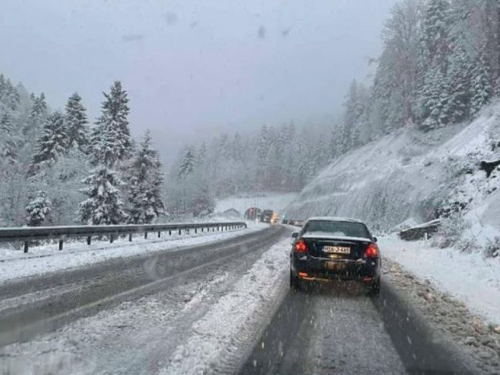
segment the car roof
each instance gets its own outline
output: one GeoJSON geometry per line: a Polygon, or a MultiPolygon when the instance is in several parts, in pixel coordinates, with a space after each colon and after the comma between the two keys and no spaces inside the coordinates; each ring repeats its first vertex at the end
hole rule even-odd
{"type": "Polygon", "coordinates": [[[326,217],[312,217],[307,220],[308,221],[306,222],[315,220],[320,221],[330,221],[343,222],[347,222],[364,223],[360,220],[351,218],[339,217],[330,217],[324,216],[326,217]]]}

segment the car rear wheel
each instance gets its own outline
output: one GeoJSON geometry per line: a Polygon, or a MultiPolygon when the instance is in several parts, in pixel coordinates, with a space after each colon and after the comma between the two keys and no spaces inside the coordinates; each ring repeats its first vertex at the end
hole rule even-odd
{"type": "Polygon", "coordinates": [[[299,290],[300,288],[300,281],[298,277],[294,275],[293,274],[291,270],[290,272],[290,287],[294,290],[299,290]]]}
{"type": "Polygon", "coordinates": [[[367,286],[367,290],[369,295],[378,295],[380,292],[380,277],[370,282],[367,286]]]}

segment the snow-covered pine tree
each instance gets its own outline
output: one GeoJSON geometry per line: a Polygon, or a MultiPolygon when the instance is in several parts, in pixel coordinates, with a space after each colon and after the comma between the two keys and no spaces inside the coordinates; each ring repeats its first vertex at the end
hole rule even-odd
{"type": "Polygon", "coordinates": [[[447,56],[449,52],[450,43],[449,39],[450,27],[450,4],[448,0],[428,0],[426,6],[423,23],[423,41],[425,45],[428,60],[430,64],[436,65],[441,69],[442,73],[446,73],[447,56]]]}
{"type": "Polygon", "coordinates": [[[165,207],[161,194],[163,182],[163,176],[157,151],[152,146],[150,133],[147,131],[131,163],[129,182],[129,193],[128,197],[129,205],[129,222],[137,224],[142,224],[151,223],[157,220],[159,216],[165,214],[165,207]]]}
{"type": "Polygon", "coordinates": [[[365,121],[366,125],[361,137],[363,143],[382,134],[388,133],[415,120],[414,106],[421,75],[420,67],[422,63],[421,52],[423,2],[422,0],[406,0],[395,4],[391,10],[391,14],[383,29],[382,36],[384,46],[382,54],[379,58],[372,91],[369,96],[370,100],[366,110],[365,121]]]}
{"type": "Polygon", "coordinates": [[[424,14],[422,36],[423,50],[422,50],[425,62],[425,73],[424,80],[419,89],[417,110],[422,129],[427,130],[439,127],[448,122],[446,111],[447,96],[449,83],[447,79],[448,63],[448,56],[450,49],[450,3],[446,0],[428,0],[424,14]]]}
{"type": "Polygon", "coordinates": [[[198,159],[196,164],[201,166],[205,166],[207,162],[208,154],[208,148],[206,142],[203,142],[200,147],[197,155],[197,159],[198,159]]]}
{"type": "Polygon", "coordinates": [[[420,118],[426,119],[420,124],[421,129],[426,131],[440,127],[447,122],[446,114],[448,86],[445,78],[439,67],[435,65],[426,73],[425,84],[420,93],[420,109],[422,117],[420,118]]]}
{"type": "Polygon", "coordinates": [[[0,101],[7,109],[11,111],[15,111],[20,101],[20,95],[15,87],[14,87],[9,79],[5,79],[4,75],[0,75],[0,101]]]}
{"type": "Polygon", "coordinates": [[[102,113],[96,122],[96,127],[92,130],[91,142],[94,160],[95,163],[101,162],[112,168],[117,162],[121,162],[131,155],[132,147],[128,119],[129,110],[127,92],[123,90],[120,82],[116,81],[112,86],[109,94],[104,93],[105,99],[102,105],[102,113]]]}
{"type": "Polygon", "coordinates": [[[189,177],[194,170],[196,165],[196,153],[193,146],[187,146],[184,151],[182,159],[178,170],[177,177],[180,179],[185,179],[189,177]]]}
{"type": "Polygon", "coordinates": [[[51,211],[51,202],[44,191],[39,190],[34,194],[33,198],[29,203],[26,208],[28,214],[27,221],[27,226],[39,226],[45,223],[49,218],[51,211]]]}
{"type": "Polygon", "coordinates": [[[114,171],[107,167],[102,165],[95,168],[91,171],[91,175],[82,181],[88,187],[81,190],[88,198],[79,204],[78,219],[83,225],[110,225],[123,223],[127,219],[120,191],[117,187],[122,185],[123,183],[114,171]]]}
{"type": "Polygon", "coordinates": [[[43,134],[37,143],[37,150],[32,159],[32,162],[29,168],[29,174],[32,175],[36,173],[45,165],[49,165],[57,160],[58,156],[66,151],[68,139],[65,124],[64,115],[60,112],[55,112],[47,118],[43,130],[43,134]]]}
{"type": "Polygon", "coordinates": [[[471,13],[474,7],[473,0],[455,0],[452,4],[450,12],[450,52],[448,56],[448,65],[447,78],[449,91],[446,106],[444,110],[450,123],[455,123],[466,120],[470,117],[470,104],[472,91],[471,72],[472,67],[471,54],[471,33],[471,21],[473,24],[471,13]]]}
{"type": "Polygon", "coordinates": [[[23,129],[23,142],[29,142],[36,139],[40,134],[47,118],[48,114],[48,110],[47,105],[45,100],[45,96],[42,92],[39,97],[32,95],[33,104],[28,118],[26,123],[23,129]]]}
{"type": "Polygon", "coordinates": [[[479,111],[490,101],[493,93],[492,81],[489,70],[483,55],[479,55],[477,59],[471,72],[472,78],[471,116],[476,116],[479,111]]]}
{"type": "Polygon", "coordinates": [[[15,136],[13,133],[11,116],[6,112],[0,117],[0,132],[1,136],[0,143],[0,166],[5,165],[12,165],[16,162],[17,156],[17,145],[15,136]]]}
{"type": "Polygon", "coordinates": [[[84,153],[88,152],[89,143],[88,138],[88,122],[85,108],[81,102],[81,98],[78,93],[75,93],[71,96],[70,96],[66,105],[66,122],[68,137],[68,142],[67,147],[70,148],[75,147],[84,153]]]}

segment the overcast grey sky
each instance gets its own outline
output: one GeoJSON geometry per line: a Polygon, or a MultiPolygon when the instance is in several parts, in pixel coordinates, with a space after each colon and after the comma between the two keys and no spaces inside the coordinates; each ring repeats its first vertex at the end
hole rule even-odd
{"type": "Polygon", "coordinates": [[[0,71],[15,81],[22,81],[29,91],[44,92],[52,108],[62,108],[68,96],[75,91],[79,91],[92,119],[98,114],[103,91],[107,91],[114,80],[121,80],[129,93],[132,131],[136,136],[146,128],[151,128],[157,145],[167,158],[183,142],[204,131],[223,128],[246,129],[293,120],[297,124],[320,122],[337,115],[351,78],[365,79],[371,70],[367,63],[367,57],[376,57],[380,51],[380,31],[395,0],[247,0],[164,1],[151,0],[0,0],[0,71]]]}

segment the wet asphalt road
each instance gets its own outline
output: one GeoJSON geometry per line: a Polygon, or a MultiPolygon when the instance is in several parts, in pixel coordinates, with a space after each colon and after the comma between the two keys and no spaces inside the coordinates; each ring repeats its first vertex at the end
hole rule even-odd
{"type": "Polygon", "coordinates": [[[331,283],[311,286],[300,292],[290,291],[242,370],[241,374],[404,374],[406,370],[385,328],[381,318],[372,301],[366,294],[363,286],[355,283],[331,283]]]}
{"type": "Polygon", "coordinates": [[[100,311],[114,307],[125,301],[132,300],[168,289],[184,279],[183,272],[204,272],[208,265],[215,266],[225,264],[230,259],[237,259],[258,249],[267,248],[278,241],[287,230],[282,227],[271,227],[263,231],[244,235],[233,239],[209,243],[173,251],[152,253],[134,257],[115,259],[88,267],[30,278],[0,286],[0,347],[20,341],[26,341],[38,335],[52,331],[83,317],[92,315],[100,311]]]}

